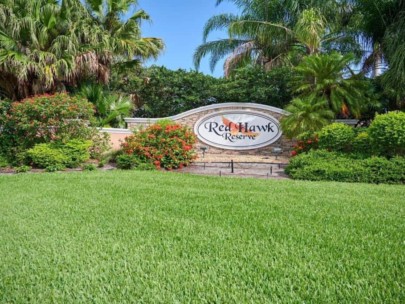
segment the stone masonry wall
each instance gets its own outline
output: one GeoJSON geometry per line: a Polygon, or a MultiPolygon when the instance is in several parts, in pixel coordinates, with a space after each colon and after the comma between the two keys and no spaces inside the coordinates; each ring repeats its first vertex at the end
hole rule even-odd
{"type": "MultiPolygon", "coordinates": [[[[201,155],[201,146],[208,147],[206,154],[246,155],[269,156],[273,155],[272,150],[275,147],[279,147],[283,149],[282,156],[290,156],[295,142],[286,138],[285,136],[281,136],[277,141],[268,146],[256,149],[239,151],[237,150],[230,150],[213,147],[206,144],[200,141],[199,140],[196,146],[196,150],[201,155]]],[[[172,119],[176,122],[187,126],[194,130],[195,123],[201,118],[209,114],[220,112],[227,110],[243,110],[259,112],[270,115],[279,121],[283,115],[279,113],[268,110],[260,109],[260,110],[246,106],[233,106],[231,107],[225,107],[217,109],[210,109],[191,114],[177,119],[172,119]]],[[[150,119],[149,121],[137,122],[128,122],[128,129],[136,129],[142,126],[146,126],[154,123],[157,119],[150,119]]]]}

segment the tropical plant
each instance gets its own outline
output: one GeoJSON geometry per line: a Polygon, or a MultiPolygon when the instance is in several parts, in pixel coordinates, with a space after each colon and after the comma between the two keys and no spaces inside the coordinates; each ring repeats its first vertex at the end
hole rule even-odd
{"type": "Polygon", "coordinates": [[[141,32],[140,25],[142,20],[149,20],[150,16],[143,10],[136,10],[138,2],[137,0],[85,0],[84,3],[89,13],[98,25],[109,33],[110,44],[114,53],[119,56],[115,58],[121,59],[119,64],[133,65],[139,63],[139,59],[147,59],[151,57],[156,58],[164,47],[163,41],[161,39],[149,37],[141,37],[141,32]],[[129,12],[135,10],[135,12],[124,20],[122,17],[129,12]]]}
{"type": "MultiPolygon", "coordinates": [[[[140,36],[139,24],[137,18],[141,18],[144,14],[135,15],[126,22],[121,22],[118,16],[126,10],[117,8],[122,1],[99,2],[100,8],[109,7],[115,8],[118,13],[110,13],[103,22],[107,22],[108,26],[97,19],[94,12],[86,9],[80,0],[34,0],[30,1],[22,0],[0,0],[0,93],[15,100],[42,93],[60,91],[68,87],[76,85],[84,79],[91,78],[103,83],[108,82],[111,64],[133,60],[136,55],[138,60],[151,56],[155,56],[162,47],[161,41],[157,39],[143,40],[140,36]]],[[[95,5],[97,1],[88,1],[95,5]]]]}
{"type": "Polygon", "coordinates": [[[102,127],[123,127],[125,124],[124,118],[130,116],[133,109],[133,104],[130,98],[126,96],[115,93],[111,93],[105,89],[102,85],[94,83],[88,83],[81,86],[77,94],[85,98],[94,105],[96,110],[95,115],[97,122],[97,126],[102,127]]]}
{"type": "Polygon", "coordinates": [[[293,82],[294,91],[302,96],[307,96],[312,95],[325,100],[329,108],[337,114],[341,114],[346,117],[351,114],[359,118],[362,108],[369,106],[372,101],[367,95],[369,89],[369,83],[360,76],[352,75],[349,78],[349,66],[354,58],[350,53],[344,56],[338,53],[332,53],[330,54],[318,54],[306,57],[298,66],[294,68],[295,74],[295,78],[293,82]]]}
{"type": "Polygon", "coordinates": [[[27,1],[21,0],[0,0],[0,88],[9,97],[13,99],[19,99],[36,94],[63,89],[66,83],[73,83],[84,74],[95,74],[101,77],[110,61],[109,45],[105,43],[106,33],[91,23],[79,0],[66,0],[62,1],[40,0],[27,1]]]}
{"type": "MultiPolygon", "coordinates": [[[[293,62],[304,55],[320,52],[322,43],[327,41],[330,46],[330,40],[334,41],[336,46],[337,41],[343,39],[339,34],[342,28],[336,25],[341,21],[336,18],[336,12],[332,13],[335,9],[344,7],[345,4],[337,1],[301,1],[293,0],[287,1],[265,0],[235,0],[233,1],[242,11],[241,15],[222,14],[209,19],[205,26],[203,36],[203,44],[198,47],[194,55],[194,61],[197,69],[202,58],[211,53],[211,69],[223,57],[228,56],[224,68],[225,75],[229,75],[233,69],[252,63],[258,64],[269,69],[273,67],[293,62]],[[229,38],[220,40],[207,42],[208,35],[213,31],[220,29],[228,29],[229,38]]],[[[223,0],[218,0],[216,4],[220,4],[223,0]]]]}
{"type": "Polygon", "coordinates": [[[325,100],[314,96],[310,96],[305,98],[297,98],[293,99],[286,109],[290,114],[282,118],[281,123],[283,133],[290,138],[296,137],[305,132],[313,133],[330,123],[334,116],[334,113],[329,109],[325,100]]]}

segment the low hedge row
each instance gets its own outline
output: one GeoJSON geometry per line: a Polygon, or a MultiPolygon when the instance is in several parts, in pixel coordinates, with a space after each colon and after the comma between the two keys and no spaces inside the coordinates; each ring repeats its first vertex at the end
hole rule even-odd
{"type": "Polygon", "coordinates": [[[391,159],[387,159],[382,157],[372,157],[364,159],[359,159],[354,156],[335,152],[331,152],[324,150],[317,150],[302,154],[291,159],[289,164],[286,169],[286,173],[290,175],[293,179],[320,181],[322,180],[327,181],[356,182],[372,183],[405,184],[405,157],[396,157],[391,159]]]}

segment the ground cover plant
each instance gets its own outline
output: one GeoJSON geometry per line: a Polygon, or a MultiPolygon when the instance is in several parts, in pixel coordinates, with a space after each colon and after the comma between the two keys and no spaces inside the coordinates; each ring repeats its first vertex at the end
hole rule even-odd
{"type": "Polygon", "coordinates": [[[114,171],[101,173],[96,171],[83,173],[53,173],[0,176],[0,303],[38,302],[77,303],[89,302],[100,303],[122,302],[144,303],[192,302],[211,303],[270,303],[306,303],[403,303],[405,298],[405,256],[403,248],[405,187],[396,185],[378,185],[296,181],[258,180],[192,176],[162,172],[114,171]]]}

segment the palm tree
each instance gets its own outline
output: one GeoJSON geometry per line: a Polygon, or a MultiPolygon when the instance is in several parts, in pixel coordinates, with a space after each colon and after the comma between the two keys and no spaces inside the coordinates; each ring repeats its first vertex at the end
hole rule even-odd
{"type": "MultiPolygon", "coordinates": [[[[85,8],[80,0],[0,0],[0,92],[11,99],[20,99],[31,95],[62,90],[67,86],[74,86],[86,79],[94,79],[101,83],[108,83],[111,65],[124,62],[133,64],[144,58],[157,55],[163,46],[160,39],[141,38],[139,26],[140,19],[144,19],[148,16],[142,11],[136,12],[127,22],[121,22],[121,14],[135,1],[107,1],[111,9],[103,19],[94,12],[85,8]]],[[[106,7],[106,3],[99,1],[100,7],[106,7]]],[[[96,1],[88,1],[95,5],[96,1]]]]}
{"type": "Polygon", "coordinates": [[[366,92],[368,89],[368,82],[358,76],[354,75],[350,77],[346,74],[350,72],[349,66],[355,56],[349,54],[344,56],[338,53],[332,53],[330,54],[318,54],[306,57],[298,66],[294,68],[295,76],[293,88],[295,92],[303,96],[315,96],[326,101],[329,109],[336,113],[340,113],[347,117],[350,113],[359,118],[362,107],[371,101],[367,99],[366,92]]]}
{"type": "Polygon", "coordinates": [[[85,0],[84,3],[89,13],[97,24],[104,29],[110,34],[110,43],[113,49],[114,53],[119,55],[115,59],[122,64],[122,62],[134,63],[134,57],[138,59],[147,59],[152,57],[156,58],[160,53],[164,47],[163,40],[151,37],[141,37],[140,25],[142,20],[149,20],[150,16],[143,10],[137,10],[129,17],[124,22],[122,17],[130,11],[135,9],[138,3],[138,0],[85,0]]]}
{"type": "Polygon", "coordinates": [[[86,13],[79,0],[65,0],[60,3],[54,0],[35,0],[31,1],[17,0],[0,0],[0,87],[11,99],[18,99],[35,94],[62,89],[66,83],[73,83],[78,76],[84,73],[100,75],[109,62],[109,46],[105,42],[106,34],[98,28],[92,25],[86,18],[86,13]]]}
{"type": "Polygon", "coordinates": [[[295,138],[299,135],[305,132],[313,133],[320,130],[324,126],[329,124],[334,117],[334,113],[328,107],[326,100],[312,95],[305,98],[296,98],[292,100],[290,104],[286,107],[286,111],[290,112],[290,114],[281,119],[281,126],[284,134],[290,138],[295,138]]]}
{"type": "MultiPolygon", "coordinates": [[[[212,69],[221,58],[228,56],[224,67],[225,75],[236,68],[253,62],[269,69],[275,66],[290,63],[306,55],[320,52],[323,42],[336,41],[342,37],[337,34],[339,29],[331,20],[326,21],[326,15],[331,19],[333,8],[344,5],[338,1],[309,1],[287,0],[283,1],[269,0],[237,0],[232,1],[241,8],[242,12],[240,16],[225,14],[212,17],[205,25],[203,37],[204,43],[198,47],[194,55],[194,62],[197,69],[202,58],[211,53],[210,65],[212,69]],[[213,31],[220,29],[228,29],[229,38],[220,40],[207,42],[208,35],[213,31]]],[[[220,0],[217,4],[224,2],[220,0]]]]}
{"type": "Polygon", "coordinates": [[[134,106],[130,98],[123,95],[111,93],[104,89],[103,85],[91,83],[86,83],[81,86],[77,94],[85,98],[95,105],[96,111],[95,116],[97,120],[97,126],[102,127],[123,127],[125,124],[124,118],[130,116],[132,109],[133,111],[134,106]]]}

